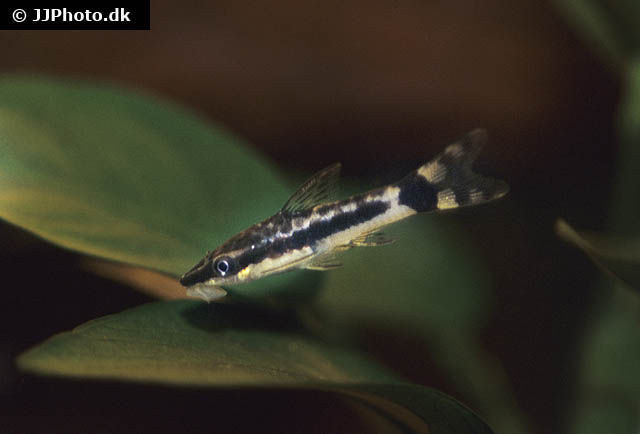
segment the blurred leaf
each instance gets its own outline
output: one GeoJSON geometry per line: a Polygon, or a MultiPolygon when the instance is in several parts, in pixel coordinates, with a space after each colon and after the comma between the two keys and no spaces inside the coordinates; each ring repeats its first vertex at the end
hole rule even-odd
{"type": "Polygon", "coordinates": [[[604,3],[611,8],[615,22],[627,44],[630,54],[635,58],[640,52],[640,2],[633,0],[608,0],[604,3]]]}
{"type": "MultiPolygon", "coordinates": [[[[610,298],[599,306],[598,316],[588,329],[582,350],[582,357],[579,375],[581,380],[580,395],[574,422],[574,432],[584,434],[604,432],[631,433],[637,431],[637,411],[633,410],[637,405],[637,398],[640,394],[640,378],[637,368],[640,364],[640,300],[629,292],[615,287],[608,294],[610,298]]],[[[605,235],[577,232],[563,220],[557,220],[556,231],[559,236],[587,253],[595,263],[605,271],[636,290],[640,289],[640,240],[605,235]]]]}
{"type": "Polygon", "coordinates": [[[624,39],[611,14],[610,8],[606,5],[604,1],[592,0],[556,0],[555,2],[567,18],[570,24],[574,26],[579,34],[581,34],[605,59],[619,70],[624,70],[626,58],[631,54],[627,50],[624,39]]]}
{"type": "Polygon", "coordinates": [[[556,233],[562,238],[584,251],[600,267],[606,272],[619,279],[627,285],[637,290],[640,289],[640,239],[616,237],[593,233],[577,232],[564,220],[560,219],[556,223],[556,233]]]}
{"type": "MultiPolygon", "coordinates": [[[[149,97],[143,97],[108,86],[71,84],[51,80],[22,78],[0,79],[0,217],[62,246],[93,255],[160,270],[173,275],[180,275],[196,263],[206,251],[223,242],[226,238],[274,212],[287,199],[288,191],[275,175],[275,170],[239,140],[215,125],[208,125],[183,109],[149,97]]],[[[269,292],[270,280],[255,283],[253,293],[269,292]]],[[[277,283],[278,287],[293,277],[286,274],[277,283]]]]}
{"type": "MultiPolygon", "coordinates": [[[[581,350],[584,357],[580,362],[579,381],[580,397],[574,413],[573,426],[574,433],[585,434],[602,432],[637,433],[640,426],[638,416],[638,403],[640,376],[637,368],[640,364],[640,299],[636,293],[621,290],[619,284],[610,284],[606,293],[610,298],[597,306],[597,314],[586,332],[581,350]]],[[[597,235],[577,233],[567,226],[560,229],[564,237],[589,253],[596,262],[636,289],[640,288],[639,283],[638,268],[640,229],[640,122],[640,64],[638,57],[640,47],[636,45],[635,52],[630,53],[624,68],[623,98],[618,111],[617,135],[620,139],[614,193],[610,212],[611,220],[607,235],[597,235]]],[[[618,13],[626,11],[629,15],[626,19],[635,20],[636,36],[640,30],[638,13],[633,14],[633,8],[619,8],[618,13]]],[[[621,6],[629,5],[628,0],[617,2],[621,6]]],[[[635,2],[636,13],[640,4],[635,2]]]]}
{"type": "Polygon", "coordinates": [[[640,376],[637,369],[640,364],[640,299],[628,291],[622,291],[616,288],[610,294],[610,298],[603,303],[600,313],[589,329],[582,351],[583,355],[579,372],[581,380],[579,403],[574,423],[576,433],[585,434],[604,432],[635,433],[638,428],[638,396],[640,396],[640,376]]]}
{"type": "Polygon", "coordinates": [[[183,385],[267,387],[278,386],[334,391],[362,400],[415,432],[444,433],[491,433],[490,429],[469,410],[449,397],[424,387],[404,384],[374,364],[355,353],[302,335],[291,318],[272,316],[259,311],[249,311],[233,306],[182,300],[152,303],[92,321],[71,331],[53,337],[19,357],[18,364],[24,370],[40,374],[155,382],[183,385]]]}
{"type": "Polygon", "coordinates": [[[616,235],[640,237],[640,175],[640,79],[640,56],[630,62],[625,72],[623,86],[623,93],[617,115],[617,134],[619,140],[614,189],[611,211],[611,224],[609,230],[616,235]]]}
{"type": "Polygon", "coordinates": [[[627,433],[636,433],[636,418],[633,411],[629,411],[629,408],[633,407],[634,403],[626,399],[622,400],[617,395],[600,392],[600,393],[595,392],[591,394],[582,392],[589,397],[579,396],[580,408],[576,424],[571,432],[578,434],[627,433]]]}
{"type": "Polygon", "coordinates": [[[597,321],[585,350],[585,356],[588,381],[589,385],[599,388],[601,393],[614,392],[636,397],[640,396],[640,375],[637,368],[640,364],[640,300],[626,292],[616,291],[610,300],[605,303],[607,309],[597,321]]]}

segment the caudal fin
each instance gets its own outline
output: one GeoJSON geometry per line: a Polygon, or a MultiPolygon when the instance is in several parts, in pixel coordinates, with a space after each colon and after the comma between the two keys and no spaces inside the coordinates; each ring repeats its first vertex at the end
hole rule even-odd
{"type": "Polygon", "coordinates": [[[401,188],[400,197],[400,203],[408,206],[419,212],[450,209],[483,203],[497,199],[505,195],[509,190],[508,185],[503,181],[481,176],[472,171],[472,164],[487,139],[486,130],[476,129],[469,133],[460,140],[446,147],[444,151],[435,158],[410,174],[397,184],[401,188]]]}

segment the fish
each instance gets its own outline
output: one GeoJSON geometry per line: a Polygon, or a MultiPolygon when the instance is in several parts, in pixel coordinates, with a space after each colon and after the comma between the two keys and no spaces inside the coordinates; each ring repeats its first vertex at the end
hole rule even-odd
{"type": "Polygon", "coordinates": [[[235,235],[206,255],[192,268],[180,277],[180,283],[187,288],[187,295],[210,301],[218,301],[226,296],[227,292],[222,286],[234,285],[297,269],[330,270],[342,266],[337,257],[340,253],[358,247],[381,246],[395,241],[380,230],[389,225],[419,213],[440,212],[468,206],[483,204],[501,198],[509,192],[509,185],[504,181],[479,175],[472,171],[472,164],[488,138],[484,129],[475,129],[448,146],[438,155],[397,182],[341,200],[330,201],[338,182],[341,166],[338,162],[315,174],[294,192],[281,209],[272,216],[235,235]]]}

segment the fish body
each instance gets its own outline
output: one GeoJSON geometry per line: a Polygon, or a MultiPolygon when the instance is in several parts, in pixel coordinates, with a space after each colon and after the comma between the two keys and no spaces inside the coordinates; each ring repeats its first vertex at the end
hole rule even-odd
{"type": "Polygon", "coordinates": [[[210,301],[222,298],[227,294],[220,286],[246,282],[295,269],[329,270],[340,266],[335,254],[355,247],[384,245],[393,241],[380,231],[383,227],[418,213],[445,210],[484,203],[504,196],[510,190],[505,182],[478,175],[471,171],[471,166],[486,139],[484,130],[474,130],[459,141],[448,146],[443,152],[396,183],[338,201],[326,202],[337,184],[340,168],[339,162],[319,172],[302,185],[276,214],[236,235],[206,255],[199,263],[181,277],[180,283],[187,287],[187,294],[210,301]]]}

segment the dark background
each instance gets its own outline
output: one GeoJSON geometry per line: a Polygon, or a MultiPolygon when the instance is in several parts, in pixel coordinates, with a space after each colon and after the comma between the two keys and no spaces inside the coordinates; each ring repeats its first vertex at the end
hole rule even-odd
{"type": "MultiPolygon", "coordinates": [[[[535,432],[550,433],[565,429],[573,398],[575,355],[596,294],[592,288],[596,272],[584,257],[554,237],[552,226],[560,215],[581,228],[598,229],[605,224],[616,151],[615,111],[619,98],[619,80],[575,34],[550,2],[493,0],[451,2],[406,0],[286,1],[259,2],[227,0],[189,4],[182,2],[153,1],[150,31],[5,31],[0,33],[0,73],[39,73],[74,79],[106,80],[173,99],[236,132],[284,167],[308,174],[335,161],[342,161],[344,174],[385,181],[415,166],[467,131],[481,125],[489,130],[490,142],[483,154],[482,171],[509,180],[513,193],[496,208],[452,216],[484,255],[496,282],[496,306],[483,343],[503,363],[519,403],[535,432]]],[[[363,427],[339,425],[352,419],[349,405],[324,394],[264,392],[250,393],[201,391],[38,379],[17,374],[12,361],[17,354],[54,333],[67,330],[87,320],[150,300],[129,288],[81,271],[75,254],[62,251],[4,223],[0,225],[0,272],[5,296],[0,315],[0,383],[0,420],[8,421],[9,432],[189,432],[239,429],[308,432],[355,432],[363,427]]],[[[464,401],[433,366],[416,366],[394,353],[396,343],[381,338],[370,350],[414,381],[442,389],[464,401]]]]}

